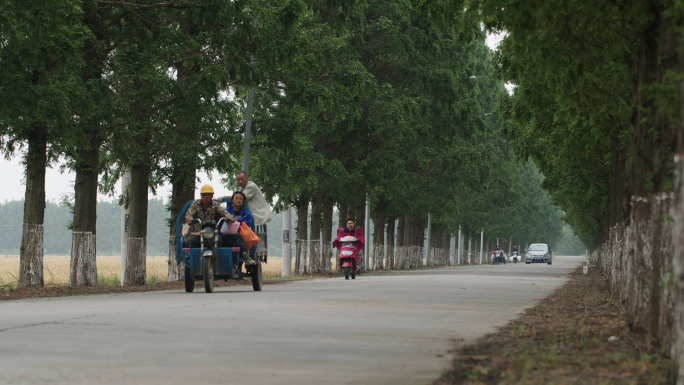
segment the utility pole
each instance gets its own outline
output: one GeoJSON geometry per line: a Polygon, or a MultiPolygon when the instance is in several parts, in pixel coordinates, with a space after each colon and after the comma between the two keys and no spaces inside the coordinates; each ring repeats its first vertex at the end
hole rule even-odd
{"type": "Polygon", "coordinates": [[[461,227],[459,224],[458,236],[458,240],[456,248],[457,264],[458,265],[462,264],[461,263],[461,254],[462,250],[461,243],[461,227]]]}
{"type": "MultiPolygon", "coordinates": [[[[124,204],[121,207],[121,273],[121,277],[120,281],[122,286],[124,285],[125,269],[127,261],[128,251],[127,247],[128,245],[129,214],[130,214],[129,210],[124,204]]],[[[122,176],[122,195],[126,194],[127,191],[131,182],[131,176],[130,172],[124,172],[122,176]]]]}
{"type": "Polygon", "coordinates": [[[283,213],[282,225],[283,231],[282,254],[282,277],[291,277],[291,263],[292,259],[291,244],[291,206],[289,203],[287,209],[283,213]]]}
{"type": "Polygon", "coordinates": [[[481,232],[480,249],[480,264],[482,264],[483,260],[483,236],[484,232],[482,227],[481,232]]]}

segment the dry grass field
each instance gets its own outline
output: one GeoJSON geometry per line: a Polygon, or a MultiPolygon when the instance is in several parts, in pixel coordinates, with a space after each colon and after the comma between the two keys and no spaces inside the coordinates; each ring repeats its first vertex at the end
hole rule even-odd
{"type": "MultiPolygon", "coordinates": [[[[44,281],[46,285],[63,285],[68,284],[69,276],[70,256],[45,255],[44,260],[44,281]]],[[[97,264],[98,284],[103,285],[120,285],[121,260],[119,256],[97,256],[97,264]]],[[[0,255],[0,286],[16,284],[19,268],[19,255],[0,255]]],[[[152,256],[147,258],[147,283],[162,282],[166,281],[168,274],[167,256],[152,256]]],[[[268,259],[268,264],[263,264],[263,271],[264,277],[280,277],[282,273],[282,263],[280,258],[273,257],[268,259]]],[[[294,270],[294,260],[292,266],[294,270]]]]}

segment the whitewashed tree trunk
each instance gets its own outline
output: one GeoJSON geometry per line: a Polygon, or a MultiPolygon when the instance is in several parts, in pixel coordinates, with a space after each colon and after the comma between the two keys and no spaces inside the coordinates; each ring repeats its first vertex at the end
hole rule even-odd
{"type": "Polygon", "coordinates": [[[331,243],[324,240],[321,247],[321,269],[323,273],[331,273],[331,266],[332,248],[331,243]]]}
{"type": "Polygon", "coordinates": [[[184,280],[184,264],[176,264],[176,253],[175,236],[171,236],[169,243],[168,268],[167,282],[180,282],[184,280]]]}
{"type": "Polygon", "coordinates": [[[419,246],[415,246],[414,257],[414,263],[413,267],[422,267],[424,262],[423,260],[424,252],[423,253],[424,248],[419,246]]]}
{"type": "Polygon", "coordinates": [[[395,267],[398,269],[402,269],[404,268],[404,264],[405,246],[397,246],[395,250],[396,256],[395,267]]]}
{"type": "Polygon", "coordinates": [[[394,269],[394,259],[395,249],[394,245],[387,245],[386,247],[387,249],[385,265],[385,270],[390,270],[394,269]]]}
{"type": "Polygon", "coordinates": [[[341,270],[340,271],[339,261],[340,263],[339,256],[339,251],[336,249],[334,249],[333,254],[333,258],[335,262],[335,272],[339,273],[341,270]]]}
{"type": "Polygon", "coordinates": [[[72,235],[72,244],[69,281],[69,286],[97,286],[96,251],[96,236],[91,232],[86,232],[74,231],[72,235]]]}
{"type": "Polygon", "coordinates": [[[128,242],[128,257],[125,272],[125,276],[124,285],[146,285],[146,237],[140,238],[135,238],[129,237],[128,242]]]}
{"type": "Polygon", "coordinates": [[[309,253],[310,257],[310,274],[316,274],[322,272],[321,265],[321,250],[320,239],[313,239],[310,243],[310,249],[309,253]]]}
{"type": "Polygon", "coordinates": [[[416,246],[408,246],[407,248],[407,252],[408,254],[406,259],[407,265],[406,269],[409,269],[417,266],[418,251],[418,247],[416,246]]]}
{"type": "Polygon", "coordinates": [[[670,193],[662,193],[647,197],[633,197],[629,226],[619,223],[611,228],[607,241],[592,253],[591,261],[597,263],[600,271],[608,277],[610,290],[626,303],[626,319],[631,326],[659,333],[658,338],[664,348],[672,348],[674,354],[681,329],[677,315],[667,310],[676,307],[681,298],[679,291],[671,279],[677,276],[676,258],[672,259],[676,240],[672,237],[676,234],[675,224],[662,218],[674,218],[677,214],[674,209],[674,195],[670,193]]]}
{"type": "Polygon", "coordinates": [[[383,268],[384,248],[384,244],[380,244],[376,243],[375,245],[374,243],[373,254],[373,270],[379,270],[383,268]]]}
{"type": "Polygon", "coordinates": [[[24,210],[22,236],[20,254],[20,265],[18,281],[18,287],[25,288],[44,285],[43,266],[43,248],[45,201],[45,174],[47,162],[47,139],[48,125],[40,123],[28,131],[28,148],[25,158],[25,179],[26,185],[24,199],[24,210]]]}
{"type": "Polygon", "coordinates": [[[405,265],[405,269],[409,269],[413,267],[415,262],[415,246],[407,246],[406,248],[405,265]]]}
{"type": "Polygon", "coordinates": [[[44,228],[42,224],[35,225],[24,223],[23,226],[19,275],[19,282],[18,286],[23,288],[25,287],[44,286],[43,267],[43,244],[44,228]]]}
{"type": "MultiPolygon", "coordinates": [[[[674,347],[672,354],[678,371],[678,376],[677,385],[684,385],[684,130],[682,126],[684,122],[680,122],[679,135],[678,153],[675,157],[675,189],[674,220],[673,240],[674,244],[673,269],[673,278],[676,283],[676,296],[677,300],[674,306],[674,317],[675,321],[673,329],[676,333],[674,347]]],[[[684,120],[684,89],[680,89],[680,121],[684,120]]],[[[680,60],[681,65],[684,66],[684,60],[680,60]]]]}
{"type": "Polygon", "coordinates": [[[428,259],[426,265],[429,266],[439,266],[439,263],[437,249],[433,248],[432,246],[428,252],[428,259]]]}
{"type": "Polygon", "coordinates": [[[307,257],[306,253],[307,249],[307,240],[297,240],[296,243],[297,260],[299,261],[299,267],[298,274],[303,275],[308,274],[307,263],[307,257]]]}

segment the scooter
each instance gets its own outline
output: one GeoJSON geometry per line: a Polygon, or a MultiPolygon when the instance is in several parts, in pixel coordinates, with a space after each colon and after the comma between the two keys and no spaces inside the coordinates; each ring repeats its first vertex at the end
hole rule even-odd
{"type": "Polygon", "coordinates": [[[514,263],[517,263],[519,258],[518,253],[517,251],[513,251],[511,256],[511,260],[512,259],[514,263]]]}
{"type": "Polygon", "coordinates": [[[340,269],[344,272],[346,281],[351,277],[351,279],[355,279],[360,270],[359,261],[359,253],[365,244],[365,240],[363,236],[363,230],[357,227],[355,230],[353,235],[345,234],[343,228],[339,228],[337,231],[337,237],[333,243],[333,246],[339,250],[339,263],[340,269]]]}

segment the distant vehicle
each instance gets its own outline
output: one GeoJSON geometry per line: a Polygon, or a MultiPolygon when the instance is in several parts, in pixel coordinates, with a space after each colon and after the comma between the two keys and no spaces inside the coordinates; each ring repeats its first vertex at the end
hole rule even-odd
{"type": "Polygon", "coordinates": [[[509,258],[510,261],[516,263],[517,263],[520,258],[517,251],[514,250],[509,258]]]}
{"type": "Polygon", "coordinates": [[[536,244],[531,244],[526,251],[525,256],[526,260],[526,264],[535,263],[546,263],[551,266],[552,262],[552,252],[548,245],[541,243],[536,244]]]}

